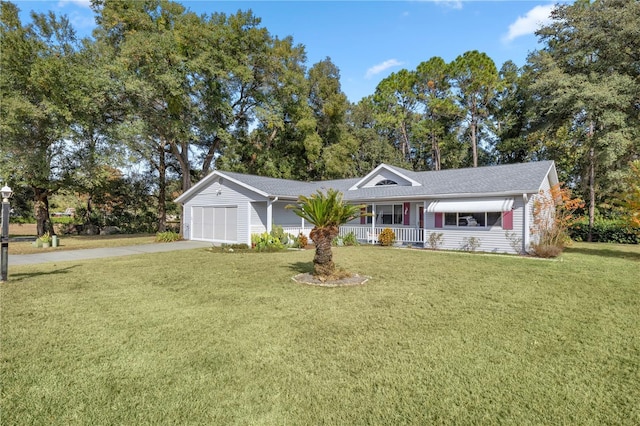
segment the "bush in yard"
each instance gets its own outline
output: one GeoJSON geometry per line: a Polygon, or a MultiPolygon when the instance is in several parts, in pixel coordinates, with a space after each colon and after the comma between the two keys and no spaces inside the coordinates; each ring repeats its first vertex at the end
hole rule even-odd
{"type": "Polygon", "coordinates": [[[295,238],[294,243],[294,247],[299,248],[305,248],[308,244],[308,239],[305,234],[301,233],[295,238]]]}
{"type": "Polygon", "coordinates": [[[430,249],[436,250],[442,245],[443,241],[443,233],[439,233],[431,232],[429,235],[428,240],[428,244],[430,249]]]}
{"type": "Polygon", "coordinates": [[[165,232],[160,232],[156,233],[156,241],[159,242],[172,242],[179,241],[181,238],[179,234],[175,232],[171,231],[167,231],[165,232]]]}
{"type": "Polygon", "coordinates": [[[290,234],[285,233],[282,226],[278,225],[274,225],[271,231],[271,236],[279,240],[282,244],[286,246],[292,244],[294,239],[294,237],[290,234]]]}
{"type": "Polygon", "coordinates": [[[360,244],[354,232],[351,232],[342,237],[343,244],[346,246],[357,246],[360,244]]]}
{"type": "MultiPolygon", "coordinates": [[[[592,241],[595,242],[621,243],[626,244],[636,244],[640,243],[640,228],[635,228],[630,224],[628,220],[620,219],[612,219],[596,218],[592,231],[592,241]]],[[[568,232],[572,240],[577,241],[588,241],[589,223],[588,217],[583,217],[570,225],[568,232]]]]}
{"type": "Polygon", "coordinates": [[[535,255],[541,257],[555,257],[562,253],[563,249],[570,243],[568,229],[576,220],[575,211],[584,207],[584,202],[578,198],[571,198],[570,192],[565,188],[561,188],[560,185],[555,185],[547,191],[540,191],[534,203],[532,234],[538,240],[530,245],[535,255]]]}
{"type": "Polygon", "coordinates": [[[261,234],[252,234],[252,246],[258,251],[264,252],[277,251],[284,250],[285,246],[280,240],[269,233],[265,232],[261,234]]]}
{"type": "Polygon", "coordinates": [[[378,238],[378,240],[382,246],[391,246],[395,242],[396,236],[393,230],[389,228],[385,228],[380,234],[378,238]]]}
{"type": "Polygon", "coordinates": [[[480,239],[474,236],[469,236],[471,237],[465,237],[463,240],[463,244],[462,249],[465,251],[475,252],[480,246],[481,244],[480,239]]]}

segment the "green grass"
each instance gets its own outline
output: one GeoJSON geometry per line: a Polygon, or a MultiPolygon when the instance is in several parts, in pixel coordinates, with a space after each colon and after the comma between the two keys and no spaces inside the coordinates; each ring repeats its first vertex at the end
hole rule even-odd
{"type": "Polygon", "coordinates": [[[290,277],[311,270],[312,251],[269,253],[212,253],[202,250],[10,268],[10,281],[0,286],[1,322],[2,424],[239,424],[243,425],[356,424],[640,424],[640,319],[640,247],[579,244],[554,261],[505,256],[409,250],[365,246],[335,249],[338,266],[373,277],[362,287],[324,288],[295,284],[290,277]]]}
{"type": "Polygon", "coordinates": [[[9,245],[9,254],[32,254],[52,251],[85,249],[109,247],[117,247],[144,244],[150,244],[156,242],[156,234],[126,234],[124,235],[84,236],[75,236],[59,235],[59,247],[42,248],[34,247],[31,242],[11,242],[9,245]]]}

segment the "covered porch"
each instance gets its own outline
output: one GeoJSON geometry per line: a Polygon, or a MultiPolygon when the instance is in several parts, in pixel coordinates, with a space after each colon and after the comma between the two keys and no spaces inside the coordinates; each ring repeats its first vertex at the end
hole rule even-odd
{"type": "MultiPolygon", "coordinates": [[[[371,225],[341,225],[339,235],[342,236],[352,233],[356,236],[357,240],[363,243],[369,243],[373,244],[377,242],[379,234],[386,228],[390,228],[396,235],[396,242],[401,243],[404,245],[411,244],[422,244],[424,241],[424,229],[404,227],[397,227],[385,225],[376,225],[372,227],[371,225]]],[[[308,237],[313,227],[301,227],[283,226],[284,232],[294,235],[301,233],[308,237]]]]}

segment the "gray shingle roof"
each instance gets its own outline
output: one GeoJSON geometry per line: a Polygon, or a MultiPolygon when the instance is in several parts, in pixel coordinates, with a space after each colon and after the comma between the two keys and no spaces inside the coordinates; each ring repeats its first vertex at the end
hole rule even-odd
{"type": "Polygon", "coordinates": [[[242,174],[233,172],[219,172],[222,174],[272,196],[289,197],[296,197],[300,195],[310,195],[319,189],[332,188],[343,192],[345,200],[366,200],[395,198],[464,196],[496,194],[517,194],[538,192],[543,181],[554,166],[552,160],[528,163],[435,171],[416,172],[392,166],[385,166],[396,172],[419,182],[421,186],[381,186],[348,190],[362,179],[360,178],[310,182],[304,182],[242,174]]]}

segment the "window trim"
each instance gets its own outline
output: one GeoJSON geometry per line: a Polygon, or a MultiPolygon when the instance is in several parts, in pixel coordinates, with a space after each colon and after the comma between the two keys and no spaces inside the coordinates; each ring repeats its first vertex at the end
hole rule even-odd
{"type": "Polygon", "coordinates": [[[486,212],[443,212],[442,223],[442,228],[456,229],[461,228],[468,229],[472,228],[477,229],[487,229],[498,228],[503,229],[504,219],[503,221],[504,212],[490,212],[484,211],[486,212]],[[484,225],[479,224],[475,226],[460,225],[460,220],[462,217],[479,215],[480,214],[484,214],[484,220],[477,223],[484,223],[484,225]],[[487,220],[489,219],[488,215],[492,213],[496,213],[500,215],[493,225],[488,225],[489,221],[487,220]],[[455,214],[455,225],[447,224],[447,216],[455,214]]]}

